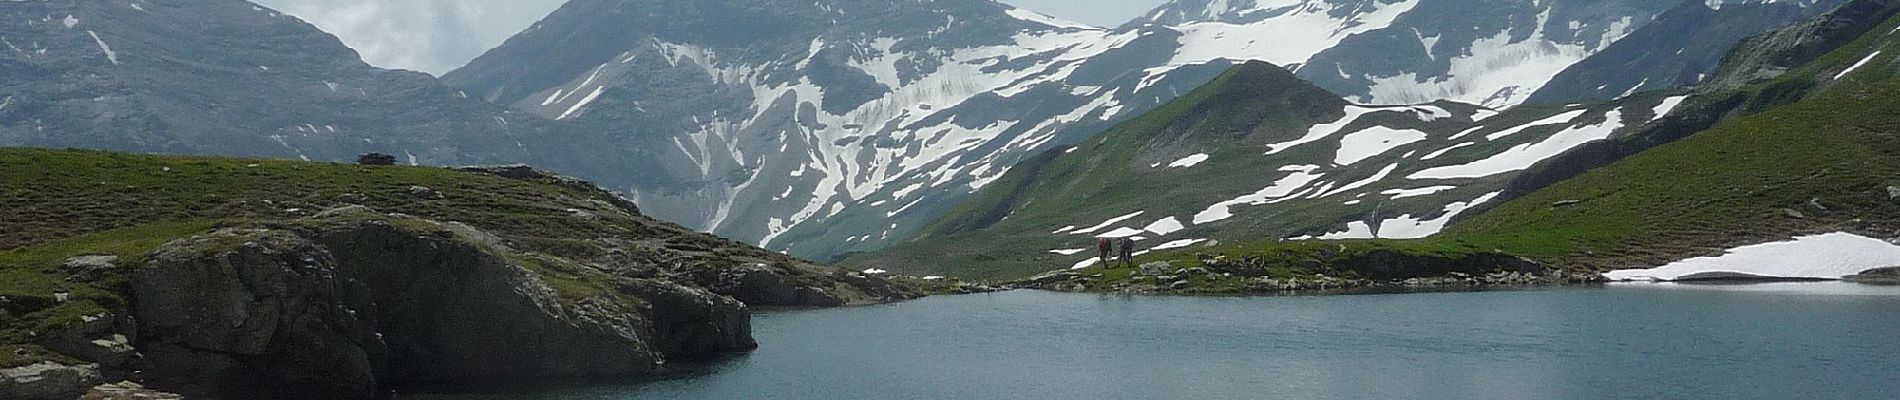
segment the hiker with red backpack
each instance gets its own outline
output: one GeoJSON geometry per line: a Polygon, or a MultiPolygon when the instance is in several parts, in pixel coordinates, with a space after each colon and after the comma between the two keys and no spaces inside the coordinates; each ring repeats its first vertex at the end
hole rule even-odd
{"type": "Polygon", "coordinates": [[[1103,237],[1098,237],[1097,242],[1098,250],[1100,255],[1098,259],[1100,264],[1104,265],[1108,268],[1113,268],[1111,254],[1113,247],[1109,238],[1103,237]]]}

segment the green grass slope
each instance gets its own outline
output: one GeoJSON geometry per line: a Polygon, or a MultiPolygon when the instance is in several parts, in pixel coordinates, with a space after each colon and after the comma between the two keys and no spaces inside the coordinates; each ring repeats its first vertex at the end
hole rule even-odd
{"type": "MultiPolygon", "coordinates": [[[[445,223],[462,223],[492,235],[522,258],[520,264],[543,276],[567,301],[589,296],[608,287],[608,274],[669,274],[748,263],[766,264],[792,281],[830,288],[831,270],[775,253],[641,216],[631,204],[587,183],[545,175],[518,179],[440,168],[353,165],[271,160],[139,155],[96,151],[0,148],[0,369],[35,360],[61,358],[31,345],[35,334],[94,315],[127,307],[128,274],[123,271],[76,271],[64,265],[69,258],[84,255],[117,255],[120,266],[138,266],[148,253],[171,240],[203,234],[216,227],[293,222],[339,206],[353,205],[445,223]]],[[[403,226],[404,218],[391,221],[422,235],[441,231],[433,226],[403,226]]]]}
{"type": "Polygon", "coordinates": [[[946,275],[986,280],[1019,278],[1071,266],[1092,255],[1093,235],[1175,218],[1185,229],[1167,234],[1144,234],[1141,249],[1199,239],[1192,246],[1320,235],[1347,230],[1348,223],[1376,215],[1383,220],[1410,216],[1417,220],[1434,220],[1452,214],[1447,205],[1488,197],[1512,181],[1513,172],[1473,178],[1411,179],[1407,176],[1434,168],[1478,162],[1513,149],[1540,144],[1569,128],[1605,124],[1636,128],[1655,119],[1653,110],[1668,94],[1648,94],[1613,103],[1520,107],[1500,114],[1471,105],[1443,102],[1418,106],[1357,107],[1270,64],[1244,64],[1176,101],[1075,146],[1048,152],[1018,165],[927,228],[917,239],[880,251],[853,256],[842,263],[852,269],[875,268],[920,275],[946,275]],[[1278,186],[1295,174],[1289,167],[1309,168],[1318,176],[1269,202],[1228,206],[1232,216],[1194,223],[1195,217],[1226,202],[1278,186]],[[1079,230],[1138,211],[1143,214],[1094,232],[1068,233],[1061,228],[1079,230]],[[1389,190],[1448,187],[1430,194],[1401,196],[1389,190]],[[1169,165],[1191,155],[1207,155],[1205,161],[1186,168],[1169,165]],[[1389,148],[1362,138],[1389,136],[1389,148]],[[1313,133],[1334,132],[1289,146],[1313,133]],[[1057,254],[1075,249],[1084,254],[1057,254]]]}
{"type": "Polygon", "coordinates": [[[1858,40],[1760,87],[1803,87],[1806,95],[1792,104],[1740,119],[1634,156],[1512,201],[1451,228],[1445,236],[1486,244],[1563,265],[1595,269],[1651,266],[1743,245],[1820,232],[1848,231],[1881,238],[1900,236],[1900,132],[1900,79],[1896,79],[1896,56],[1900,56],[1900,18],[1870,30],[1858,40]]]}

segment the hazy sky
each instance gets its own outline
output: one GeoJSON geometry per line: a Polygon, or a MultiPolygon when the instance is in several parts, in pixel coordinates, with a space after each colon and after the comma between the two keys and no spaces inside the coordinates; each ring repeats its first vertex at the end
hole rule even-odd
{"type": "MultiPolygon", "coordinates": [[[[566,0],[252,0],[302,18],[339,37],[362,54],[366,61],[380,67],[416,70],[439,75],[462,65],[537,21],[566,0]]],[[[1103,26],[1117,26],[1161,4],[1166,0],[1002,0],[1020,7],[1071,20],[1103,26]]]]}

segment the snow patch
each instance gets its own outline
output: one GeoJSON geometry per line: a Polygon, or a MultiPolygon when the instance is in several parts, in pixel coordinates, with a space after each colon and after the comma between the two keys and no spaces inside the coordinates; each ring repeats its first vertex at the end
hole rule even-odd
{"type": "Polygon", "coordinates": [[[1427,196],[1446,191],[1457,189],[1457,186],[1434,186],[1425,188],[1409,189],[1394,189],[1381,192],[1381,194],[1389,195],[1393,200],[1415,197],[1427,196]]]}
{"type": "Polygon", "coordinates": [[[1539,120],[1486,135],[1486,139],[1493,141],[1519,133],[1531,128],[1567,123],[1571,122],[1587,113],[1587,110],[1576,110],[1568,112],[1562,113],[1539,120]]]}
{"type": "Polygon", "coordinates": [[[1608,279],[1623,281],[1641,280],[1664,281],[1733,278],[1770,278],[1837,279],[1871,269],[1900,265],[1900,246],[1885,241],[1842,232],[1801,237],[1786,241],[1731,248],[1722,256],[1694,258],[1679,261],[1653,269],[1615,271],[1603,275],[1608,279]]]}
{"type": "Polygon", "coordinates": [[[98,46],[112,64],[116,65],[120,64],[117,53],[94,31],[88,30],[88,34],[93,38],[98,46]]]}
{"type": "Polygon", "coordinates": [[[1836,75],[1833,79],[1835,80],[1839,80],[1856,71],[1870,62],[1874,59],[1882,54],[1882,51],[1875,51],[1843,71],[1836,75]]]}
{"type": "Polygon", "coordinates": [[[1149,250],[1156,251],[1169,250],[1174,249],[1183,248],[1206,241],[1208,239],[1182,239],[1163,243],[1152,248],[1149,250]]]}
{"type": "Polygon", "coordinates": [[[1071,232],[1073,234],[1077,235],[1090,234],[1108,227],[1139,216],[1145,213],[1145,211],[1138,211],[1133,213],[1118,217],[1109,219],[1097,225],[1084,229],[1071,232]]]}
{"type": "Polygon", "coordinates": [[[605,87],[598,87],[588,95],[570,107],[557,118],[557,120],[564,120],[574,115],[599,98],[603,94],[605,87]]]}
{"type": "Polygon", "coordinates": [[[1349,134],[1340,140],[1340,147],[1334,161],[1337,165],[1350,165],[1385,153],[1402,146],[1426,140],[1428,136],[1425,132],[1408,129],[1394,129],[1381,126],[1374,126],[1363,130],[1349,134]]]}
{"type": "Polygon", "coordinates": [[[1233,217],[1230,207],[1240,205],[1258,205],[1267,204],[1271,201],[1284,198],[1292,194],[1297,190],[1325,176],[1314,172],[1320,167],[1307,165],[1282,167],[1280,171],[1289,171],[1289,168],[1296,168],[1293,173],[1277,181],[1273,185],[1251,194],[1241,196],[1231,200],[1214,204],[1194,216],[1192,223],[1198,225],[1227,219],[1233,217]]]}
{"type": "Polygon", "coordinates": [[[1680,105],[1689,96],[1677,96],[1666,98],[1653,108],[1651,122],[1660,119],[1667,115],[1680,105]]]}
{"type": "Polygon", "coordinates": [[[1169,217],[1157,221],[1146,226],[1142,230],[1155,233],[1156,235],[1165,236],[1182,230],[1186,227],[1175,217],[1169,217]]]}
{"type": "Polygon", "coordinates": [[[1050,250],[1050,253],[1062,255],[1067,256],[1079,254],[1089,250],[1085,248],[1080,249],[1072,249],[1050,250]]]}
{"type": "Polygon", "coordinates": [[[1190,168],[1208,160],[1211,156],[1204,154],[1196,154],[1185,157],[1168,164],[1168,167],[1173,168],[1190,168]]]}
{"type": "Polygon", "coordinates": [[[1123,227],[1109,232],[1098,235],[1095,237],[1102,238],[1128,238],[1135,237],[1148,231],[1143,230],[1123,227]]]}
{"type": "Polygon", "coordinates": [[[1412,174],[1408,179],[1443,179],[1478,178],[1527,169],[1536,163],[1561,154],[1584,144],[1607,139],[1622,126],[1622,112],[1619,108],[1605,114],[1606,120],[1600,124],[1569,128],[1552,135],[1542,142],[1517,146],[1488,158],[1467,164],[1432,168],[1412,174]]]}

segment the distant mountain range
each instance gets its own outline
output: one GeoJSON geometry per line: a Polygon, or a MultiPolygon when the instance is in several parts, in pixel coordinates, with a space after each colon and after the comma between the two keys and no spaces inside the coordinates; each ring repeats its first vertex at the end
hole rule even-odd
{"type": "Polygon", "coordinates": [[[1839,1],[1670,1],[1284,0],[1176,1],[1119,28],[1090,27],[985,0],[942,0],[917,3],[859,0],[800,2],[765,0],[575,0],[503,45],[442,79],[369,67],[332,37],[294,19],[239,0],[195,2],[9,2],[1,8],[0,144],[338,160],[377,150],[414,164],[531,163],[587,178],[628,194],[654,216],[798,255],[826,259],[906,242],[1019,164],[1053,149],[1084,143],[1113,126],[1171,102],[1245,61],[1269,62],[1347,101],[1362,104],[1422,104],[1442,101],[1464,114],[1510,110],[1530,100],[1553,104],[1686,84],[1712,72],[1711,56],[1728,41],[1828,9],[1839,1]],[[1689,29],[1654,23],[1659,17],[1701,22],[1689,29]],[[1642,58],[1635,67],[1616,58],[1642,58]]]}

